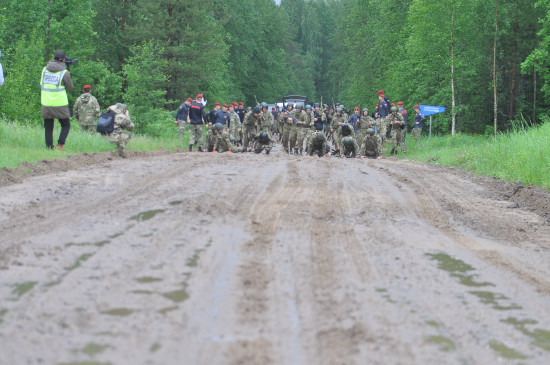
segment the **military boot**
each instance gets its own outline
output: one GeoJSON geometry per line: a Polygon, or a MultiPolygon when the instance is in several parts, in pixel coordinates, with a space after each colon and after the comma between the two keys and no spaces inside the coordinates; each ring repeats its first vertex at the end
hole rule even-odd
{"type": "Polygon", "coordinates": [[[294,150],[294,154],[297,155],[298,155],[298,150],[296,147],[294,150]]]}
{"type": "Polygon", "coordinates": [[[118,146],[117,150],[118,154],[121,158],[125,158],[127,157],[124,152],[124,149],[120,146],[118,146]]]}
{"type": "Polygon", "coordinates": [[[201,148],[199,145],[198,152],[203,152],[202,146],[201,148]]]}
{"type": "Polygon", "coordinates": [[[192,148],[193,146],[191,143],[189,146],[189,152],[192,152],[192,148]]]}

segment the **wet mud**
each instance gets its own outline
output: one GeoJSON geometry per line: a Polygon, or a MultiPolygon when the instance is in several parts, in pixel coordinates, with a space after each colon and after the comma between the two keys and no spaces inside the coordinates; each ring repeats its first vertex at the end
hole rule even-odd
{"type": "Polygon", "coordinates": [[[477,177],[463,171],[393,159],[371,160],[309,158],[282,154],[276,148],[270,155],[199,153],[135,154],[124,160],[109,155],[76,157],[71,161],[42,163],[53,168],[27,166],[26,175],[13,170],[0,172],[0,364],[168,364],[173,363],[208,364],[550,364],[550,249],[549,194],[539,189],[477,177]],[[507,207],[518,202],[517,210],[507,207]]]}

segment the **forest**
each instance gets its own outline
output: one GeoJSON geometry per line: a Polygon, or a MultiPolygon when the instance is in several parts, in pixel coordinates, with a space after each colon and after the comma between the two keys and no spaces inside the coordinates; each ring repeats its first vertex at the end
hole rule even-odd
{"type": "Polygon", "coordinates": [[[0,88],[0,114],[4,120],[41,124],[39,79],[41,70],[59,48],[79,61],[69,67],[76,88],[69,95],[70,107],[79,95],[84,84],[90,84],[103,109],[117,102],[127,103],[139,132],[154,135],[173,132],[174,112],[184,99],[201,91],[209,102],[244,101],[246,105],[255,105],[255,100],[273,103],[286,94],[301,94],[328,105],[339,102],[350,108],[357,106],[373,109],[377,101],[377,91],[383,89],[392,102],[402,100],[409,111],[416,104],[444,106],[447,111],[434,119],[434,134],[462,133],[488,135],[509,130],[517,123],[537,124],[547,115],[550,104],[550,74],[547,62],[550,45],[550,0],[526,1],[496,0],[281,0],[279,4],[271,0],[0,0],[0,47],[6,83],[0,88]]]}

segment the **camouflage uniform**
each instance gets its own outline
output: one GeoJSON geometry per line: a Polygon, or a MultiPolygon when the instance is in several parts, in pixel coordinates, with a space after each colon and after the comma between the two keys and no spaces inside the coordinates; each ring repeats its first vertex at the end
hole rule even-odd
{"type": "Polygon", "coordinates": [[[241,140],[242,129],[239,133],[240,128],[241,130],[242,128],[242,124],[238,115],[235,111],[231,112],[230,113],[231,117],[230,118],[230,129],[229,136],[231,139],[231,141],[237,141],[241,140]]]}
{"type": "Polygon", "coordinates": [[[301,154],[304,147],[304,140],[308,137],[313,120],[313,114],[308,114],[304,111],[301,112],[303,113],[299,113],[300,117],[303,117],[303,120],[298,120],[296,138],[296,143],[295,148],[297,148],[301,154]]]}
{"type": "MultiPolygon", "coordinates": [[[[242,152],[243,148],[237,147],[236,147],[232,144],[230,139],[231,137],[229,133],[225,131],[220,134],[222,135],[217,135],[215,147],[216,152],[242,152]]],[[[239,119],[238,116],[237,114],[237,118],[239,119]]]]}
{"type": "Polygon", "coordinates": [[[333,130],[333,137],[335,148],[338,149],[342,147],[340,146],[342,137],[341,132],[341,124],[345,123],[347,120],[344,115],[337,115],[340,113],[337,113],[333,116],[331,126],[331,130],[333,130]]]}
{"type": "Polygon", "coordinates": [[[126,110],[126,104],[117,103],[117,104],[109,107],[108,110],[116,113],[114,123],[114,131],[109,134],[109,141],[117,145],[118,152],[121,157],[125,157],[124,153],[124,149],[131,138],[131,134],[122,130],[133,131],[134,129],[134,125],[129,117],[125,114],[126,110]]]}
{"type": "Polygon", "coordinates": [[[261,125],[260,116],[254,116],[254,113],[251,111],[246,114],[246,115],[243,121],[243,147],[248,149],[250,143],[253,139],[256,134],[257,126],[261,125]]]}
{"type": "Polygon", "coordinates": [[[352,140],[353,146],[351,147],[347,147],[343,144],[342,143],[341,150],[341,156],[348,156],[355,157],[359,154],[360,150],[359,146],[357,142],[353,136],[349,136],[352,140]]]}
{"type": "Polygon", "coordinates": [[[274,119],[272,113],[266,110],[267,111],[263,111],[260,115],[260,123],[258,124],[258,128],[257,132],[261,132],[265,131],[266,132],[271,133],[271,131],[274,119]]]}
{"type": "Polygon", "coordinates": [[[84,93],[76,99],[73,109],[73,114],[75,118],[79,121],[82,131],[93,133],[96,131],[97,120],[100,115],[100,107],[98,102],[96,98],[90,93],[84,93]]]}
{"type": "Polygon", "coordinates": [[[289,121],[289,117],[292,117],[291,113],[287,112],[283,112],[282,123],[281,122],[282,132],[282,139],[283,149],[288,152],[291,148],[290,136],[291,132],[295,127],[295,121],[289,121]]]}
{"type": "Polygon", "coordinates": [[[375,124],[375,122],[373,118],[369,116],[361,115],[361,117],[358,122],[358,125],[359,129],[356,134],[357,141],[362,141],[366,135],[366,130],[373,127],[375,124]]]}
{"type": "Polygon", "coordinates": [[[205,141],[205,147],[208,152],[212,152],[214,150],[217,139],[217,135],[214,132],[212,126],[210,126],[206,134],[205,141]]]}
{"type": "MultiPolygon", "coordinates": [[[[300,151],[304,146],[297,145],[298,137],[303,133],[303,129],[301,129],[305,126],[306,114],[302,109],[299,113],[297,110],[292,110],[291,114],[297,122],[295,124],[291,124],[289,136],[290,142],[290,149],[296,152],[299,147],[300,151]]],[[[301,141],[303,145],[303,136],[301,141]]]]}
{"type": "Polygon", "coordinates": [[[381,138],[377,133],[372,136],[366,135],[362,141],[360,152],[361,157],[362,156],[377,157],[381,155],[381,150],[382,142],[381,138]]]}
{"type": "MultiPolygon", "coordinates": [[[[403,117],[400,113],[396,112],[395,114],[391,112],[387,119],[391,126],[392,126],[391,130],[392,144],[392,150],[396,149],[399,143],[401,136],[401,125],[403,125],[404,121],[403,117]]],[[[407,151],[405,150],[404,150],[405,153],[407,151]]],[[[402,149],[403,150],[403,146],[402,149]]]]}
{"type": "Polygon", "coordinates": [[[274,142],[269,133],[269,132],[265,131],[263,131],[267,133],[267,141],[263,142],[260,141],[260,134],[262,133],[258,133],[254,138],[254,152],[258,154],[262,152],[265,148],[268,155],[273,146],[273,142],[274,142]]]}
{"type": "Polygon", "coordinates": [[[323,132],[317,132],[320,133],[323,137],[323,138],[322,142],[319,142],[316,138],[317,133],[311,135],[311,138],[309,139],[308,148],[308,155],[311,156],[316,153],[319,157],[321,157],[325,155],[329,152],[329,148],[327,139],[323,132]]]}

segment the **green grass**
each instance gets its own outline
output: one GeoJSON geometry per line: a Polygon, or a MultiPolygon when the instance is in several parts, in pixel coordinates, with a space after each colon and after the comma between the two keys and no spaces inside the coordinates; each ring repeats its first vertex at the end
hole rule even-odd
{"type": "MultiPolygon", "coordinates": [[[[107,138],[97,134],[91,135],[81,131],[78,123],[72,123],[70,132],[64,147],[65,153],[55,150],[50,150],[45,147],[44,126],[10,122],[5,120],[0,120],[0,168],[7,167],[17,167],[23,162],[35,163],[46,159],[65,158],[70,155],[95,152],[116,151],[116,146],[109,142],[107,138]]],[[[187,146],[188,134],[183,141],[178,137],[177,128],[175,126],[172,135],[163,137],[151,137],[132,133],[132,138],[128,145],[127,150],[145,151],[158,150],[163,148],[170,151],[187,146]]],[[[56,119],[53,136],[55,145],[61,129],[56,119]]]]}
{"type": "Polygon", "coordinates": [[[424,136],[417,141],[407,136],[407,158],[423,162],[434,163],[447,166],[454,166],[474,171],[480,175],[493,176],[504,180],[514,182],[520,179],[523,184],[540,186],[550,190],[550,121],[541,125],[527,129],[517,129],[511,132],[499,135],[497,139],[490,137],[458,134],[453,137],[449,136],[434,136],[430,138],[424,136]]]}

